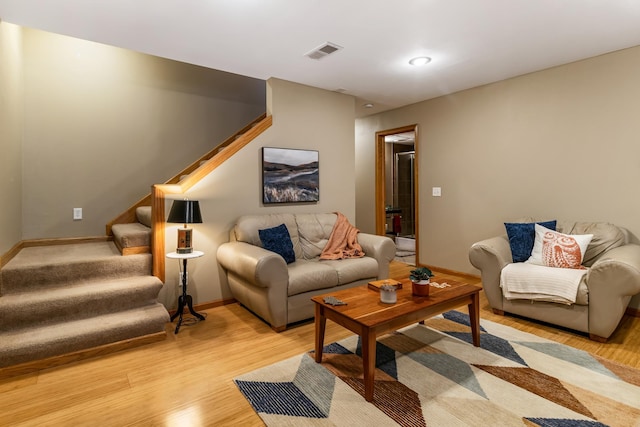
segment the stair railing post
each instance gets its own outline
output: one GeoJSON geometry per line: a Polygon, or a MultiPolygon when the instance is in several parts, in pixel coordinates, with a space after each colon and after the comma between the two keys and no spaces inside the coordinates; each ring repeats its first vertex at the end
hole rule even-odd
{"type": "Polygon", "coordinates": [[[151,191],[152,195],[151,200],[152,218],[151,223],[152,227],[151,242],[153,275],[159,278],[164,284],[165,280],[165,221],[164,217],[165,211],[165,194],[159,185],[153,185],[151,191]]]}

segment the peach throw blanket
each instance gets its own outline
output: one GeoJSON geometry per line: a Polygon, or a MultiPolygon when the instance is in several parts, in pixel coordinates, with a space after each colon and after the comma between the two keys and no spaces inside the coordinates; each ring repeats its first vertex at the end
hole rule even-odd
{"type": "Polygon", "coordinates": [[[357,235],[359,231],[357,228],[350,224],[347,218],[342,214],[336,211],[337,218],[328,241],[320,256],[320,260],[335,260],[347,258],[354,258],[363,257],[364,253],[361,246],[357,241],[357,235]]]}

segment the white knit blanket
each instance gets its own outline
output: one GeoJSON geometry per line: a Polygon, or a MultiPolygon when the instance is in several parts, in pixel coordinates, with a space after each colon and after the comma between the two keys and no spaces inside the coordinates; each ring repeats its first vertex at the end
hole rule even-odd
{"type": "Polygon", "coordinates": [[[514,299],[525,299],[550,301],[568,304],[575,303],[579,285],[587,270],[579,269],[557,268],[525,263],[510,263],[501,272],[500,284],[505,298],[509,300],[514,299]]]}

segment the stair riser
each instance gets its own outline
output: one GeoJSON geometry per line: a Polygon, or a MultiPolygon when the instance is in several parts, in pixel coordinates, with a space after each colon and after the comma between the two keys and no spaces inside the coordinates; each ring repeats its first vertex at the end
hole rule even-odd
{"type": "Polygon", "coordinates": [[[7,339],[0,348],[0,368],[73,352],[164,331],[164,324],[170,319],[162,304],[155,305],[123,312],[122,316],[129,316],[132,321],[124,323],[111,316],[105,316],[94,319],[85,319],[82,326],[76,322],[72,325],[62,324],[49,334],[37,334],[26,336],[22,339],[7,339]],[[100,325],[94,327],[89,325],[91,321],[100,325]]]}
{"type": "Polygon", "coordinates": [[[141,276],[151,274],[152,263],[150,255],[134,255],[127,257],[120,257],[107,261],[90,261],[59,265],[44,265],[27,269],[17,268],[6,268],[2,270],[2,285],[1,294],[5,295],[20,292],[28,292],[62,284],[70,284],[89,281],[98,277],[102,280],[120,278],[130,276],[141,276]],[[138,258],[144,256],[144,260],[138,258]]]}
{"type": "Polygon", "coordinates": [[[64,297],[58,297],[45,301],[39,299],[34,301],[26,294],[17,299],[7,297],[0,299],[0,330],[20,329],[60,322],[73,321],[143,306],[155,303],[158,294],[163,284],[159,281],[148,284],[133,284],[129,287],[107,290],[101,288],[98,284],[87,286],[87,292],[81,294],[64,297]]]}

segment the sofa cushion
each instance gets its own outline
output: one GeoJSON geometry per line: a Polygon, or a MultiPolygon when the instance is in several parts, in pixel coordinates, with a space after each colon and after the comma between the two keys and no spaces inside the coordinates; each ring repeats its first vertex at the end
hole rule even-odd
{"type": "Polygon", "coordinates": [[[378,273],[378,263],[373,257],[366,257],[359,258],[349,258],[338,260],[323,260],[319,263],[331,266],[337,272],[339,285],[347,284],[355,281],[376,278],[378,273]]]}
{"type": "MultiPolygon", "coordinates": [[[[504,223],[506,230],[511,250],[513,262],[523,262],[528,260],[530,256],[534,245],[535,235],[534,222],[517,222],[515,223],[504,223]]],[[[556,220],[550,221],[536,222],[550,229],[555,230],[556,228],[556,220]]]]}
{"type": "Polygon", "coordinates": [[[287,264],[289,264],[295,261],[295,255],[292,242],[285,223],[280,225],[272,228],[264,229],[259,230],[259,236],[264,248],[277,253],[282,256],[287,264]]]}
{"type": "Polygon", "coordinates": [[[338,283],[338,273],[333,267],[324,263],[320,263],[318,259],[312,260],[298,259],[295,263],[289,264],[288,269],[289,276],[288,291],[288,296],[296,295],[302,293],[315,290],[335,287],[338,283]]]}
{"type": "Polygon", "coordinates": [[[295,219],[298,227],[300,242],[302,253],[302,258],[309,260],[319,257],[326,245],[330,236],[338,215],[331,213],[322,213],[320,214],[297,214],[295,219]]]}
{"type": "Polygon", "coordinates": [[[253,215],[247,215],[239,217],[232,232],[231,240],[239,241],[249,243],[255,246],[263,247],[259,234],[259,229],[266,229],[275,227],[281,224],[285,224],[290,236],[296,258],[301,258],[302,254],[296,221],[294,214],[283,214],[253,215]]]}
{"type": "Polygon", "coordinates": [[[538,224],[535,224],[535,237],[534,246],[531,256],[527,262],[533,264],[564,268],[581,268],[584,255],[589,244],[593,237],[591,234],[583,235],[570,235],[551,230],[538,224]]]}

